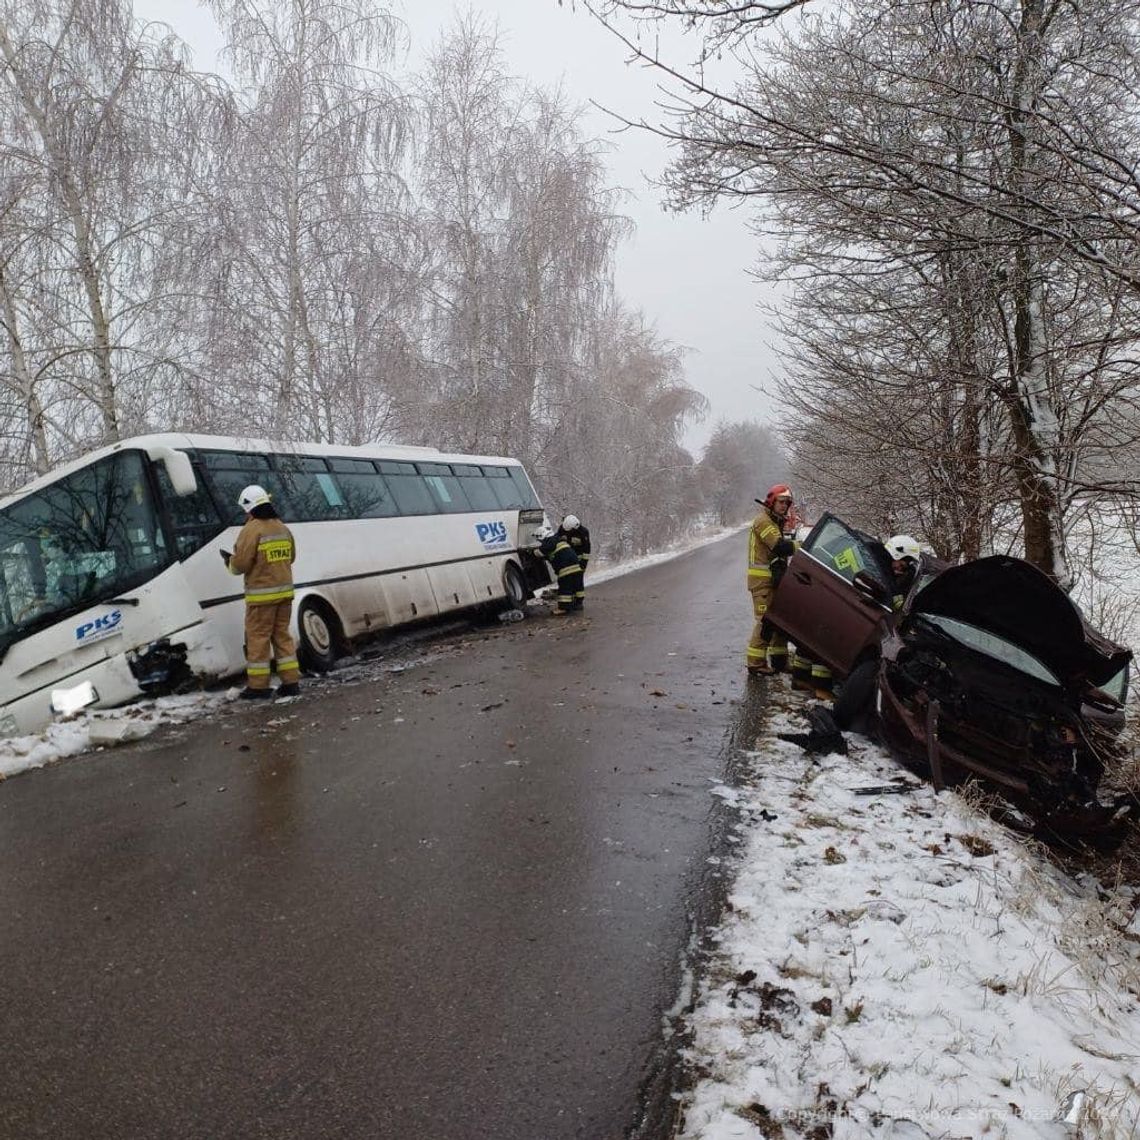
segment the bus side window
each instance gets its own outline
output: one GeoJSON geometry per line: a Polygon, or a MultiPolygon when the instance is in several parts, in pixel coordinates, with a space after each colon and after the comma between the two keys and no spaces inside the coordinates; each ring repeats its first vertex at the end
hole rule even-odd
{"type": "MultiPolygon", "coordinates": [[[[276,475],[285,489],[288,505],[288,517],[280,504],[277,508],[282,517],[296,521],[313,521],[334,520],[348,517],[348,508],[335,480],[329,475],[326,461],[323,457],[291,455],[276,457],[274,463],[276,475]]],[[[275,506],[279,500],[274,496],[275,506]]]]}
{"type": "Polygon", "coordinates": [[[292,472],[287,477],[289,503],[293,506],[290,518],[296,521],[315,521],[340,519],[347,516],[346,503],[335,482],[328,473],[292,472]]]}
{"type": "Polygon", "coordinates": [[[468,512],[472,509],[450,465],[442,463],[421,463],[415,464],[434,498],[436,511],[443,513],[461,513],[468,512]]]}
{"type": "Polygon", "coordinates": [[[509,475],[519,497],[519,501],[517,505],[525,509],[536,509],[541,508],[541,504],[524,470],[518,466],[508,468],[509,475]]]}
{"type": "Polygon", "coordinates": [[[496,467],[484,467],[487,482],[501,509],[516,509],[533,507],[537,502],[529,488],[523,493],[523,482],[517,482],[513,475],[514,470],[496,467]]]}
{"type": "MultiPolygon", "coordinates": [[[[502,507],[494,492],[491,479],[484,476],[484,471],[478,466],[474,465],[452,464],[453,471],[472,509],[496,511],[502,507]]],[[[506,476],[506,470],[500,468],[504,477],[506,476]]]]}
{"type": "Polygon", "coordinates": [[[242,526],[247,517],[238,504],[239,497],[244,488],[252,484],[261,485],[269,492],[273,506],[281,518],[286,521],[297,517],[288,485],[277,473],[266,470],[217,469],[209,471],[207,476],[215,499],[220,506],[224,516],[224,526],[242,526]]]}
{"type": "Polygon", "coordinates": [[[285,489],[276,473],[270,470],[268,457],[264,454],[202,450],[196,453],[204,470],[210,489],[221,512],[224,526],[242,526],[245,520],[245,514],[238,505],[238,498],[245,487],[252,484],[264,486],[271,496],[274,506],[284,519],[290,507],[285,489]]]}
{"type": "Polygon", "coordinates": [[[172,528],[176,557],[180,560],[186,558],[207,543],[222,530],[224,525],[210,496],[200,470],[197,490],[190,496],[180,496],[175,494],[164,465],[154,463],[153,468],[156,475],[162,504],[165,508],[172,528]]]}
{"type": "Polygon", "coordinates": [[[393,517],[401,513],[385,480],[377,471],[371,460],[343,458],[330,458],[328,463],[337,487],[345,503],[348,517],[359,518],[393,517]]]}
{"type": "Polygon", "coordinates": [[[380,460],[378,465],[402,515],[422,515],[439,513],[434,499],[422,475],[417,472],[414,464],[407,462],[380,460]]]}
{"type": "MultiPolygon", "coordinates": [[[[281,490],[268,486],[274,506],[282,518],[293,521],[319,521],[343,517],[343,500],[334,489],[334,499],[339,501],[339,506],[332,502],[318,481],[322,476],[314,473],[295,471],[279,472],[281,490]]],[[[323,478],[330,479],[325,472],[323,478]]]]}

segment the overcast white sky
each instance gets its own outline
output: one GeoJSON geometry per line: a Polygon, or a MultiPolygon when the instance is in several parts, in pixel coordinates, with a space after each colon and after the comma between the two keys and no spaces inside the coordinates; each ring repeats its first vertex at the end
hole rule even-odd
{"type": "MultiPolygon", "coordinates": [[[[776,365],[768,345],[771,334],[757,308],[768,288],[747,275],[758,251],[741,211],[719,208],[711,218],[666,213],[648,179],[659,177],[669,158],[666,146],[648,132],[616,132],[613,119],[591,106],[586,118],[588,132],[613,143],[609,161],[613,184],[630,192],[625,208],[638,231],[619,251],[617,285],[626,303],[641,310],[665,339],[688,348],[687,381],[711,401],[708,420],[690,431],[685,442],[694,450],[702,447],[717,418],[768,420],[769,403],[754,387],[769,386],[776,365]]],[[[633,120],[653,117],[660,78],[643,67],[627,63],[625,48],[572,0],[478,0],[460,5],[450,0],[392,0],[393,10],[407,22],[412,44],[409,72],[459,9],[470,7],[497,22],[508,67],[514,73],[544,87],[562,83],[572,100],[585,105],[592,100],[633,120]]],[[[212,69],[219,41],[213,20],[196,0],[134,0],[140,17],[165,21],[191,46],[198,67],[212,69]]]]}

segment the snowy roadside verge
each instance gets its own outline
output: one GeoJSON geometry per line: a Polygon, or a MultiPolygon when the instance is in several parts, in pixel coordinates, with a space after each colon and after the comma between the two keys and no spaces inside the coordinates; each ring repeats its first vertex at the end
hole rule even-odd
{"type": "MultiPolygon", "coordinates": [[[[739,811],[739,858],[726,912],[703,968],[684,1060],[693,1081],[684,1098],[682,1140],[757,1140],[835,1137],[1125,1137],[1140,1129],[1140,931],[1134,894],[1111,895],[1063,876],[1027,845],[953,795],[915,781],[907,793],[859,795],[855,788],[886,785],[904,773],[887,754],[858,736],[849,737],[850,756],[807,757],[795,746],[766,736],[748,759],[745,785],[716,791],[739,811]]],[[[801,727],[780,710],[767,725],[772,733],[801,727]]]]}

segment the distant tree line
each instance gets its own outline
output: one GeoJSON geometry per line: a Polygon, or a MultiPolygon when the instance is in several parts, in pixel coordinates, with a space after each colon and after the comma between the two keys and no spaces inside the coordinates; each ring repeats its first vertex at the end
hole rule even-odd
{"type": "Polygon", "coordinates": [[[683,431],[705,413],[705,399],[685,383],[682,354],[614,293],[612,259],[629,226],[606,179],[601,152],[561,93],[533,89],[505,72],[495,38],[473,17],[459,20],[412,81],[393,79],[402,26],[372,0],[207,0],[225,36],[228,79],[195,71],[184,44],[163,25],[137,23],[129,0],[0,0],[0,485],[9,489],[94,446],[150,430],[180,430],[347,443],[387,440],[523,458],[552,509],[579,513],[615,554],[659,548],[710,511],[731,522],[747,515],[761,473],[718,445],[702,466],[682,446],[683,431]],[[722,477],[734,479],[739,503],[729,501],[722,477]]]}
{"type": "Polygon", "coordinates": [[[637,54],[670,73],[673,112],[650,127],[673,140],[680,153],[668,176],[673,204],[706,206],[721,198],[753,203],[758,234],[779,238],[779,253],[765,256],[758,273],[781,281],[791,301],[780,312],[788,368],[784,401],[796,472],[818,497],[853,521],[879,533],[914,531],[947,557],[972,557],[997,549],[1023,554],[1067,587],[1094,570],[1085,556],[1088,539],[1137,555],[1140,451],[1140,10],[1131,0],[989,0],[847,0],[725,4],[712,0],[585,0],[637,54]],[[657,56],[661,22],[682,24],[702,37],[701,66],[676,68],[657,56]],[[716,89],[717,62],[728,59],[735,69],[729,85],[716,89]]]}

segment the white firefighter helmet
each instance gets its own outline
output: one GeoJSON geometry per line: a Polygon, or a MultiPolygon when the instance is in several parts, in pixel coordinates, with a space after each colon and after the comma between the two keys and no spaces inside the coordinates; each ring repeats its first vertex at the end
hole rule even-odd
{"type": "Polygon", "coordinates": [[[554,532],[552,528],[546,524],[536,529],[534,533],[534,539],[540,542],[553,536],[554,532]]]}
{"type": "Polygon", "coordinates": [[[242,510],[248,513],[256,507],[270,502],[270,495],[262,486],[255,484],[245,486],[238,499],[238,503],[242,510]]]}
{"type": "Polygon", "coordinates": [[[580,521],[576,515],[568,514],[563,519],[562,524],[562,528],[567,531],[578,529],[581,525],[580,521]]]}
{"type": "Polygon", "coordinates": [[[893,560],[898,561],[910,560],[918,562],[921,552],[918,540],[906,534],[898,534],[888,539],[884,545],[893,560]]]}

